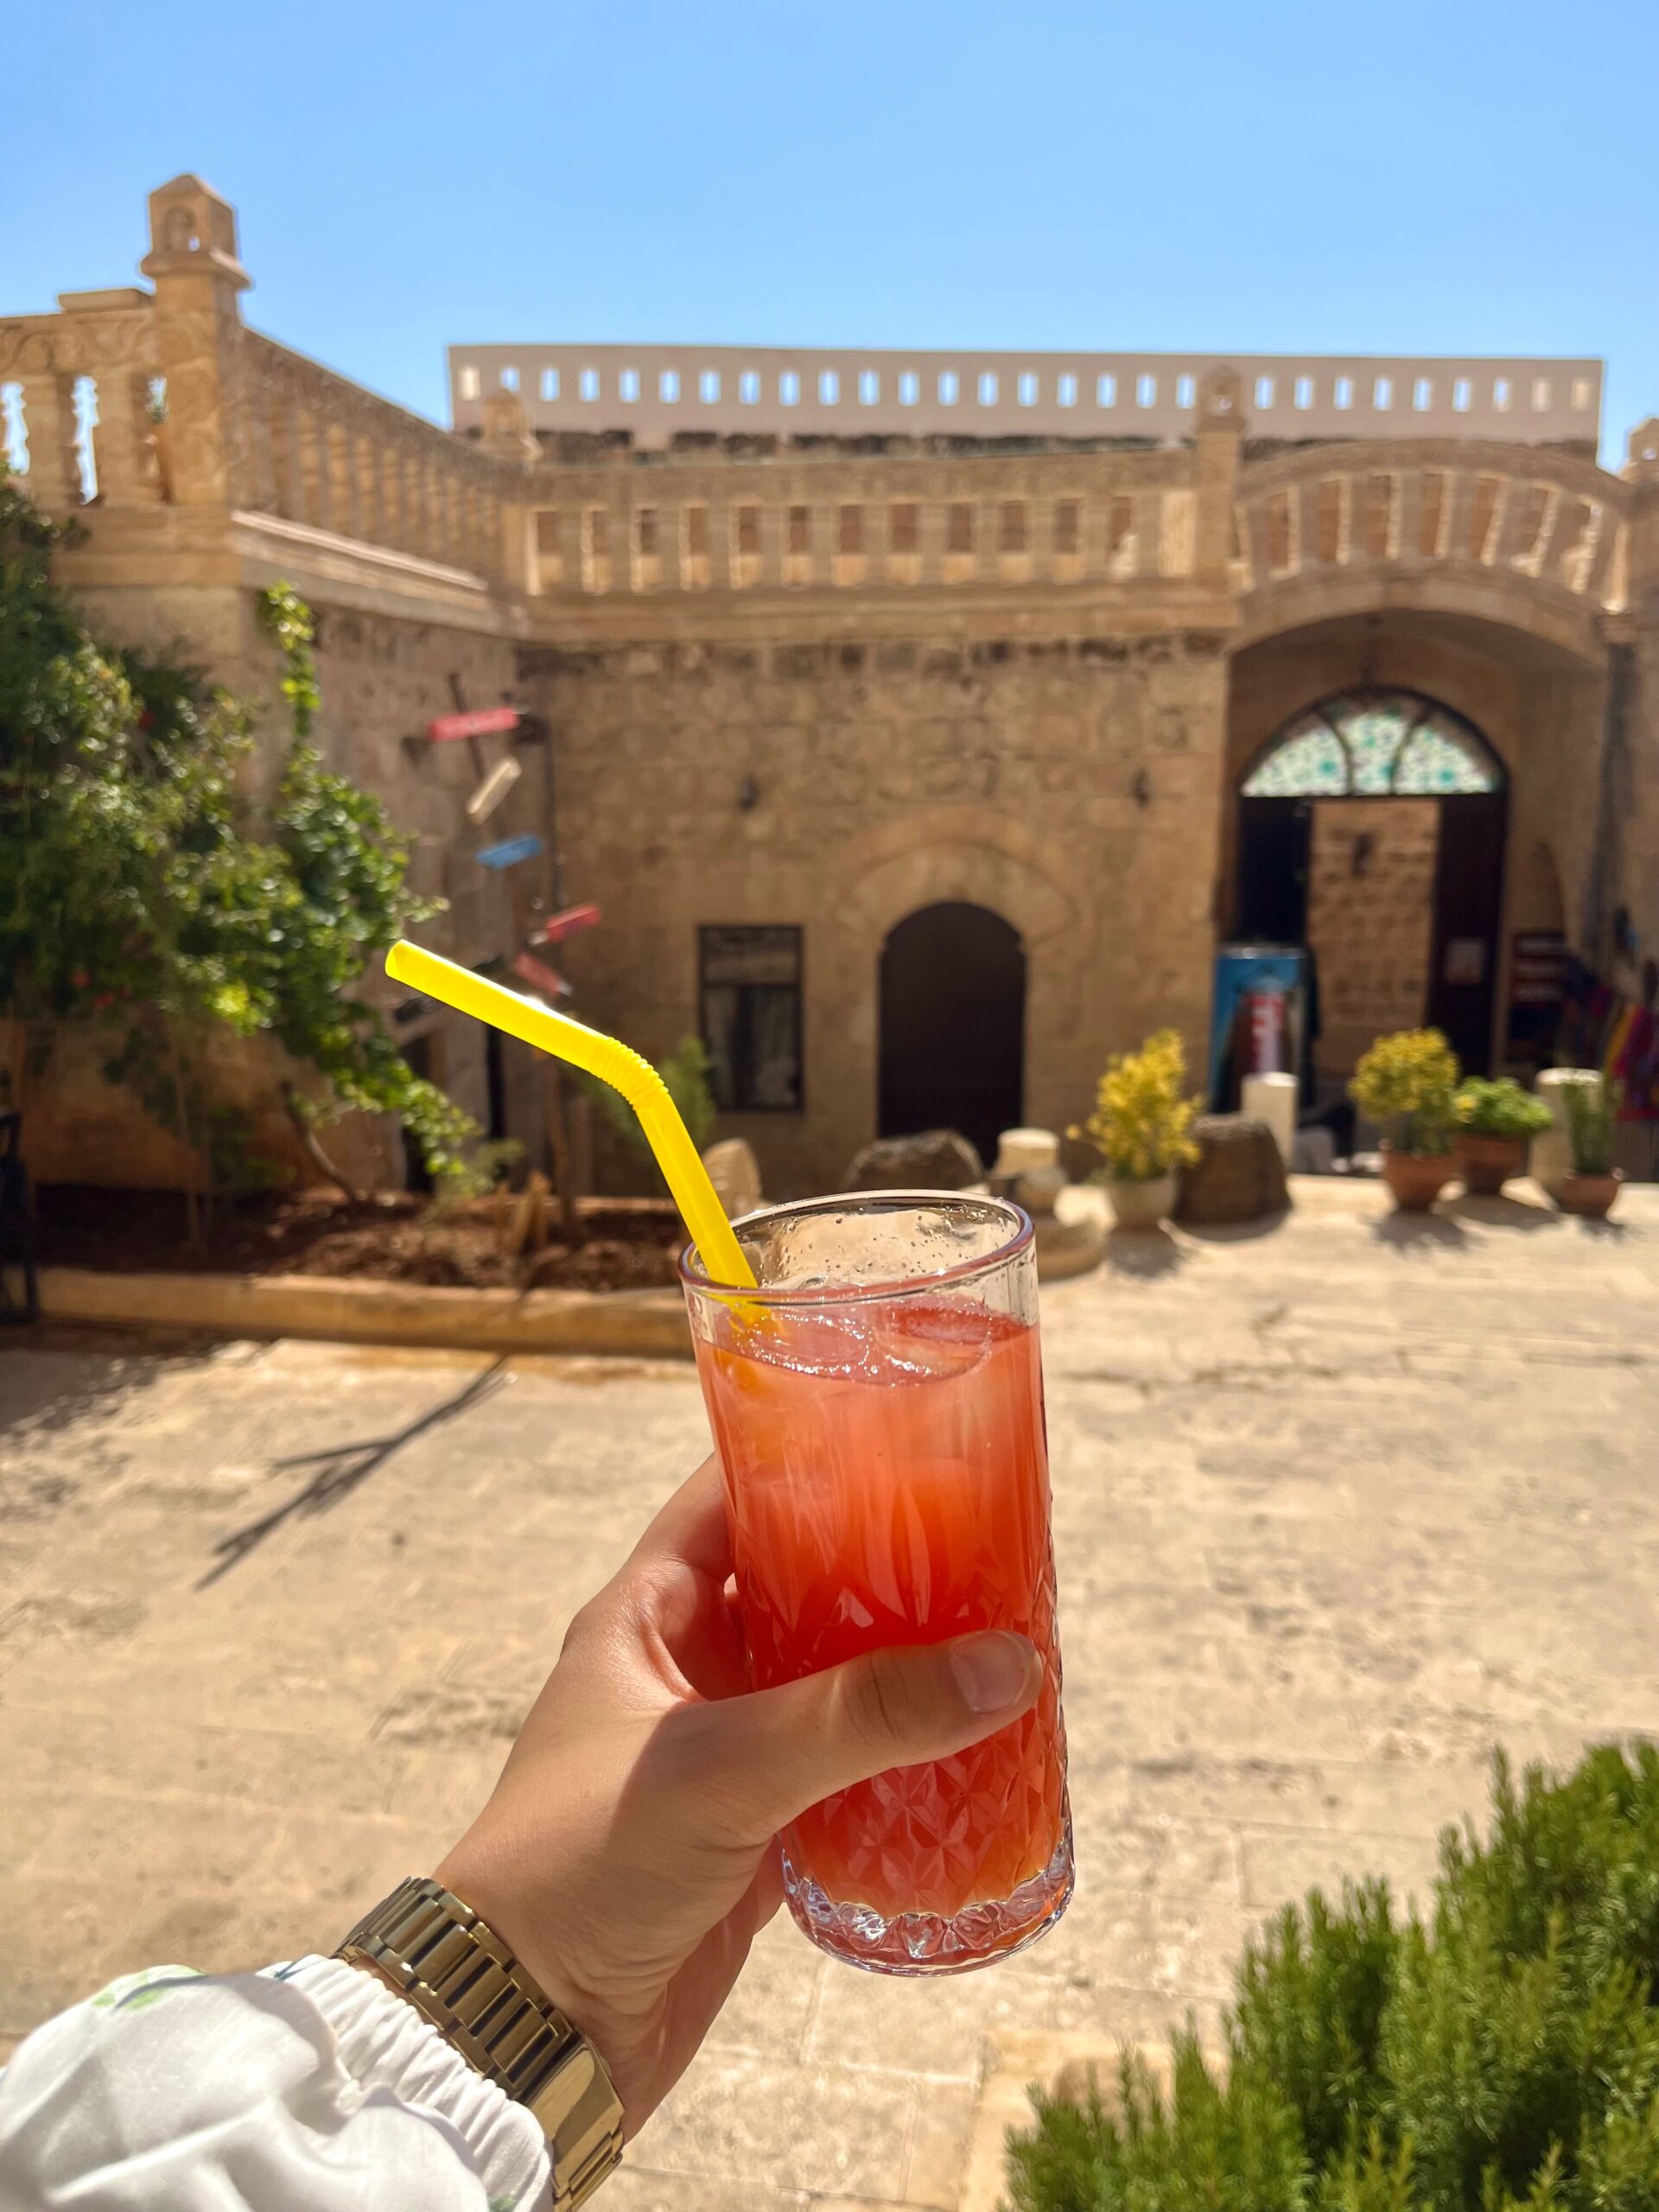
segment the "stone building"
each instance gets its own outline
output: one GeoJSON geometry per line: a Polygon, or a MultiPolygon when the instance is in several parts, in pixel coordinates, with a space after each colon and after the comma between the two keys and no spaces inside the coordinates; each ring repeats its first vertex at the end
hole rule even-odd
{"type": "MultiPolygon", "coordinates": [[[[188,644],[242,689],[274,689],[251,590],[285,575],[318,610],[324,743],[421,837],[423,880],[452,901],[432,941],[469,963],[506,963],[550,906],[595,899],[604,922],[559,951],[580,1012],[657,1056],[698,1028],[715,1047],[728,1129],[753,1141],[772,1188],[823,1186],[878,1130],[1076,1119],[1105,1055],[1172,1021],[1204,1068],[1216,945],[1233,933],[1308,940],[1320,957],[1323,1077],[1333,1085],[1378,1029],[1437,1018],[1476,1067],[1510,1057],[1528,944],[1563,941],[1604,975],[1659,938],[1659,423],[1637,431],[1622,474],[1599,467],[1597,363],[790,353],[722,349],[455,346],[452,433],[391,406],[247,327],[232,210],[188,175],[151,196],[150,289],[64,296],[58,314],[0,322],[0,378],[38,496],[92,526],[62,571],[109,632],[188,644]],[[520,707],[519,779],[486,837],[539,836],[539,855],[492,874],[463,805],[484,761],[420,735],[434,715],[506,700],[520,707]]],[[[485,1122],[538,1142],[543,1100],[528,1058],[417,1003],[399,1008],[410,1045],[485,1122]]]]}

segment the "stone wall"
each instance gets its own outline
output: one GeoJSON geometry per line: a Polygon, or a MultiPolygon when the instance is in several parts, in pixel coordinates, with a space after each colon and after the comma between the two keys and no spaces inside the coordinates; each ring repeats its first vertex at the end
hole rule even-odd
{"type": "Polygon", "coordinates": [[[1082,1114],[1104,1057],[1165,1021],[1182,1028],[1196,1057],[1207,1014],[1225,690],[1221,639],[1193,633],[1146,638],[1085,637],[1035,644],[931,639],[718,646],[667,645],[527,656],[526,680],[554,732],[570,896],[601,898],[606,923],[569,950],[582,1013],[657,1056],[697,1025],[696,927],[700,922],[804,925],[805,1110],[731,1118],[760,1152],[769,1190],[831,1186],[876,1125],[877,964],[887,932],[919,906],[956,899],[991,907],[1020,931],[1028,961],[1026,1114],[1054,1127],[1082,1114]]]}
{"type": "Polygon", "coordinates": [[[1377,1036],[1421,1025],[1425,1018],[1433,924],[1433,899],[1440,806],[1433,799],[1384,798],[1316,802],[1313,808],[1309,862],[1308,939],[1318,962],[1322,1033],[1314,1046],[1314,1065],[1322,1073],[1344,1077],[1377,1036]]]}

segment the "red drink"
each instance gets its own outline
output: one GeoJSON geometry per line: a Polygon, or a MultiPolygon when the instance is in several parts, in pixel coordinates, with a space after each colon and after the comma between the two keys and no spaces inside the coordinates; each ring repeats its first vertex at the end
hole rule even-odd
{"type": "Polygon", "coordinates": [[[785,1873],[791,1910],[815,1942],[857,1963],[897,1973],[947,1971],[984,1963],[1033,1939],[1063,1911],[1072,1880],[1040,1371],[1029,1230],[1016,1210],[987,1200],[886,1195],[779,1210],[742,1231],[763,1286],[761,1300],[736,1305],[694,1288],[691,1299],[703,1389],[724,1476],[751,1669],[757,1687],[798,1678],[872,1649],[944,1641],[979,1629],[1014,1629],[1033,1639],[1046,1662],[1044,1688],[1032,1713],[952,1758],[892,1771],[818,1804],[785,1833],[785,1873]],[[925,1273],[926,1238],[910,1255],[919,1272],[907,1287],[814,1282],[772,1293],[760,1249],[775,1225],[821,1261],[825,1229],[841,1236],[855,1262],[861,1236],[890,1248],[906,1219],[950,1223],[948,1267],[925,1273]],[[961,1258],[964,1240],[984,1255],[961,1258]]]}

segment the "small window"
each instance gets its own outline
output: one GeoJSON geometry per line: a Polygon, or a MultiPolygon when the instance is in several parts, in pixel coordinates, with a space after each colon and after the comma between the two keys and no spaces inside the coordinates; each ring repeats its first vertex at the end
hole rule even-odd
{"type": "Polygon", "coordinates": [[[1334,379],[1333,398],[1335,408],[1344,410],[1351,409],[1353,402],[1353,383],[1351,378],[1339,375],[1334,379]]]}
{"type": "Polygon", "coordinates": [[[918,553],[920,546],[920,506],[916,502],[895,503],[890,510],[890,543],[893,553],[909,555],[918,553]]]}
{"type": "Polygon", "coordinates": [[[720,372],[711,369],[706,369],[700,372],[698,380],[699,397],[702,404],[715,404],[720,400],[721,386],[720,372]]]}
{"type": "Polygon", "coordinates": [[[905,406],[914,406],[919,403],[920,378],[915,372],[904,372],[899,374],[898,380],[898,393],[899,404],[905,406]]]}
{"type": "Polygon", "coordinates": [[[1294,406],[1298,410],[1306,411],[1313,408],[1314,401],[1314,385],[1312,377],[1303,376],[1294,379],[1293,397],[1294,406]]]}
{"type": "Polygon", "coordinates": [[[738,554],[745,557],[758,557],[761,550],[760,509],[758,505],[744,505],[735,510],[735,544],[738,554]]]}
{"type": "Polygon", "coordinates": [[[787,514],[787,550],[792,556],[805,556],[810,550],[810,509],[804,505],[791,505],[787,514]]]}
{"type": "Polygon", "coordinates": [[[1023,500],[1006,500],[1001,503],[999,512],[999,551],[1007,554],[1024,554],[1027,545],[1027,506],[1023,500]]]}
{"type": "Polygon", "coordinates": [[[977,381],[977,398],[981,407],[995,407],[998,403],[999,382],[996,373],[990,372],[980,372],[977,381]]]}
{"type": "Polygon", "coordinates": [[[458,395],[464,400],[477,400],[481,395],[481,378],[480,371],[476,365],[467,365],[461,368],[458,373],[458,395]]]}
{"type": "Polygon", "coordinates": [[[683,509],[684,543],[687,554],[694,560],[707,557],[709,544],[709,511],[705,505],[693,505],[683,509]]]}
{"type": "Polygon", "coordinates": [[[660,401],[664,404],[677,404],[680,397],[680,378],[677,372],[672,369],[664,369],[658,375],[658,394],[660,401]]]}
{"type": "Polygon", "coordinates": [[[938,404],[944,406],[954,406],[957,402],[959,392],[959,378],[954,371],[945,371],[939,373],[937,388],[938,404]]]}
{"type": "Polygon", "coordinates": [[[1591,405],[1592,386],[1590,380],[1586,378],[1576,378],[1572,383],[1572,406],[1573,410],[1579,412],[1587,411],[1591,405]]]}
{"type": "Polygon", "coordinates": [[[817,385],[819,404],[826,407],[838,404],[840,397],[840,380],[838,373],[833,370],[820,371],[817,385]]]}
{"type": "Polygon", "coordinates": [[[1058,501],[1054,509],[1052,541],[1054,554],[1065,557],[1076,556],[1080,548],[1080,502],[1074,499],[1058,501]]]}
{"type": "Polygon", "coordinates": [[[1393,406],[1393,380],[1386,376],[1380,376],[1374,380],[1372,400],[1374,409],[1378,411],[1389,411],[1393,406]]]}
{"type": "Polygon", "coordinates": [[[1144,373],[1138,377],[1136,384],[1136,404],[1142,409],[1149,409],[1157,403],[1157,378],[1150,373],[1144,373]]]}
{"type": "Polygon", "coordinates": [[[1115,407],[1116,401],[1116,379],[1114,374],[1103,373],[1096,378],[1096,405],[1103,410],[1115,407]]]}
{"type": "Polygon", "coordinates": [[[1429,410],[1433,404],[1433,381],[1427,378],[1419,378],[1414,380],[1413,390],[1413,407],[1414,411],[1425,412],[1429,410]]]}
{"type": "Polygon", "coordinates": [[[1257,376],[1255,387],[1255,405],[1258,410],[1270,410],[1274,403],[1274,379],[1269,375],[1257,376]]]}
{"type": "Polygon", "coordinates": [[[1191,373],[1184,373],[1176,378],[1176,404],[1181,410],[1189,410],[1196,404],[1196,379],[1191,373]]]}
{"type": "Polygon", "coordinates": [[[860,371],[857,381],[857,393],[859,404],[865,406],[872,406],[879,404],[880,394],[880,379],[879,372],[873,370],[860,371]]]}
{"type": "Polygon", "coordinates": [[[1493,381],[1493,404],[1496,411],[1505,412],[1510,410],[1512,401],[1512,388],[1510,378],[1499,377],[1493,381]]]}
{"type": "Polygon", "coordinates": [[[620,372],[618,379],[619,397],[623,403],[632,404],[639,402],[640,390],[640,379],[638,369],[626,368],[620,372]]]}
{"type": "Polygon", "coordinates": [[[657,509],[652,508],[639,508],[635,515],[636,551],[643,560],[656,556],[659,550],[657,509]]]}
{"type": "Polygon", "coordinates": [[[740,373],[738,380],[738,396],[741,404],[747,405],[758,404],[760,396],[760,378],[758,372],[746,371],[740,373]]]}
{"type": "Polygon", "coordinates": [[[589,367],[582,369],[579,377],[579,391],[582,401],[589,403],[598,400],[601,391],[601,378],[599,370],[589,367]]]}
{"type": "Polygon", "coordinates": [[[946,549],[949,553],[962,555],[971,553],[974,546],[974,510],[971,502],[957,501],[950,504],[947,509],[946,549]]]}
{"type": "Polygon", "coordinates": [[[780,372],[779,381],[779,397],[780,404],[786,407],[794,407],[799,404],[800,393],[800,380],[798,373],[793,371],[780,372]]]}
{"type": "Polygon", "coordinates": [[[1037,405],[1039,397],[1039,378],[1035,372],[1025,372],[1018,375],[1016,389],[1017,403],[1020,407],[1028,408],[1037,405]]]}
{"type": "Polygon", "coordinates": [[[762,926],[704,925],[698,931],[700,1028],[711,1062],[710,1080],[716,1108],[722,1112],[799,1112],[803,1106],[802,1001],[803,930],[798,925],[762,926]]]}
{"type": "Polygon", "coordinates": [[[540,379],[540,396],[543,401],[556,401],[560,395],[560,372],[556,367],[546,367],[542,370],[540,379]]]}
{"type": "Polygon", "coordinates": [[[855,556],[862,551],[862,507],[855,503],[840,505],[838,512],[838,551],[844,556],[855,556]]]}
{"type": "Polygon", "coordinates": [[[520,390],[520,377],[518,368],[515,365],[503,365],[499,372],[499,383],[502,389],[515,393],[520,390]]]}
{"type": "Polygon", "coordinates": [[[1469,410],[1471,399],[1471,385],[1467,378],[1459,378],[1453,381],[1452,402],[1454,411],[1465,412],[1469,410]]]}
{"type": "Polygon", "coordinates": [[[1060,374],[1057,380],[1057,402],[1061,407],[1072,408],[1076,406],[1077,398],[1077,380],[1075,374],[1067,372],[1060,374]]]}
{"type": "Polygon", "coordinates": [[[1534,378],[1532,388],[1532,405],[1535,411],[1541,412],[1548,411],[1552,403],[1552,389],[1550,380],[1545,378],[1534,378]]]}
{"type": "Polygon", "coordinates": [[[535,521],[537,549],[540,556],[556,557],[560,550],[559,517],[557,510],[542,509],[537,511],[535,521]]]}

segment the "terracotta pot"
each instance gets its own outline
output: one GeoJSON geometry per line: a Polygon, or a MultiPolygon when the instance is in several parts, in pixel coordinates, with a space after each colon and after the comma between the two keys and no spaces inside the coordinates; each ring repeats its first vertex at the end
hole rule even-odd
{"type": "Polygon", "coordinates": [[[1400,1211],[1410,1212],[1427,1212],[1458,1169],[1454,1154],[1421,1155],[1396,1152],[1385,1142],[1382,1147],[1382,1175],[1400,1211]]]}
{"type": "Polygon", "coordinates": [[[1485,1197],[1499,1196],[1505,1180],[1525,1172],[1529,1147],[1527,1139],[1464,1131],[1458,1135],[1455,1150],[1459,1173],[1467,1194],[1485,1197]]]}
{"type": "Polygon", "coordinates": [[[1155,1229],[1171,1214],[1176,1200],[1177,1178],[1173,1173],[1145,1180],[1105,1178],[1105,1186],[1116,1226],[1122,1230],[1147,1230],[1155,1229]]]}
{"type": "Polygon", "coordinates": [[[1624,1178],[1621,1171],[1615,1169],[1605,1174],[1569,1173],[1555,1191],[1557,1204],[1563,1211],[1583,1217],[1599,1220],[1606,1218],[1618,1196],[1624,1178]]]}

